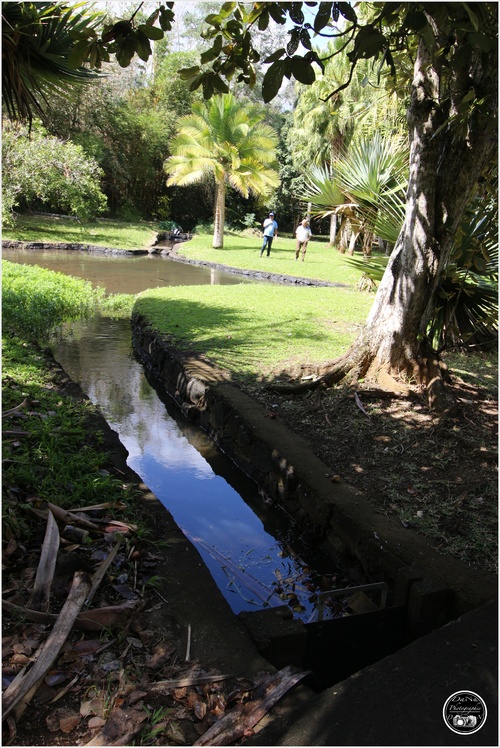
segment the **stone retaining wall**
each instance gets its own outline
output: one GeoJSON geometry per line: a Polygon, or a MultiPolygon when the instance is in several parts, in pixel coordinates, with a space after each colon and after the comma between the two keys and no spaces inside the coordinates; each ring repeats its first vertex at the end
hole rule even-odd
{"type": "Polygon", "coordinates": [[[391,589],[393,601],[407,606],[413,630],[422,634],[493,598],[497,591],[497,577],[466,566],[453,558],[440,555],[416,531],[403,528],[397,521],[382,514],[360,493],[348,486],[334,482],[327,466],[312,453],[307,442],[276,419],[271,418],[258,403],[231,384],[227,376],[207,362],[175,350],[169,342],[155,334],[145,319],[137,315],[132,318],[132,335],[134,351],[147,367],[163,384],[185,414],[197,423],[242,470],[256,481],[268,500],[281,506],[309,538],[338,563],[355,582],[387,581],[391,589]]]}
{"type": "Polygon", "coordinates": [[[111,248],[97,245],[56,242],[33,242],[10,240],[2,240],[2,247],[6,249],[46,250],[62,250],[83,251],[91,253],[130,255],[135,255],[148,254],[148,250],[128,250],[111,248]]]}

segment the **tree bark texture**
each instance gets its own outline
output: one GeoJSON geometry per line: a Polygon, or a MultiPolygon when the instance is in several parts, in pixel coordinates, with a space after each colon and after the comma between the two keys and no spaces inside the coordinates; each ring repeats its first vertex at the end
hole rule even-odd
{"type": "Polygon", "coordinates": [[[335,245],[337,236],[337,216],[332,213],[330,217],[330,225],[329,242],[329,246],[332,247],[335,245]]]}
{"type": "Polygon", "coordinates": [[[455,235],[468,201],[472,196],[477,181],[494,155],[497,144],[496,121],[495,115],[473,127],[470,121],[460,131],[450,125],[458,104],[473,86],[476,94],[482,90],[496,91],[496,83],[491,80],[497,74],[484,68],[473,59],[445,83],[436,51],[444,38],[451,33],[439,11],[442,4],[434,4],[436,18],[430,18],[436,38],[436,48],[431,50],[421,39],[414,67],[411,100],[408,111],[410,147],[410,169],[405,220],[362,333],[343,362],[354,369],[357,376],[375,375],[382,370],[396,376],[409,375],[428,388],[439,376],[438,358],[429,355],[426,331],[435,307],[438,292],[453,245],[455,235]]]}

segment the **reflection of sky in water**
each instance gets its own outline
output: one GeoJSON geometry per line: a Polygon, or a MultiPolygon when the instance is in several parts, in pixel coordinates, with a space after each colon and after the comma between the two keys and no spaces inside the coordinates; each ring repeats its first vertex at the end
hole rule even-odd
{"type": "MultiPolygon", "coordinates": [[[[104,320],[76,324],[72,337],[57,345],[56,356],[69,375],[80,384],[91,400],[96,403],[129,452],[128,463],[169,510],[177,523],[194,541],[204,560],[235,612],[261,607],[265,589],[259,584],[259,580],[269,588],[276,579],[275,570],[279,569],[284,576],[298,568],[292,559],[281,558],[281,545],[263,528],[263,522],[225,478],[215,472],[200,451],[210,455],[214,450],[205,434],[189,425],[189,441],[148,382],[141,365],[130,356],[130,330],[128,322],[104,320]],[[236,576],[240,581],[246,577],[251,589],[233,583],[236,576]],[[213,553],[230,560],[226,565],[220,556],[214,561],[213,553]]],[[[249,479],[246,494],[256,494],[258,488],[249,479]]]]}

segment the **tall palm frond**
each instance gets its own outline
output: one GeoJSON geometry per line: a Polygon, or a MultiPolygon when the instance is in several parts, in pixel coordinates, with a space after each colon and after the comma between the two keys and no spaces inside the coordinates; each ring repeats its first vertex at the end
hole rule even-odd
{"type": "Polygon", "coordinates": [[[438,304],[428,333],[436,348],[442,349],[446,347],[456,345],[473,347],[490,345],[498,339],[498,225],[496,204],[495,200],[485,201],[482,196],[475,199],[464,215],[440,291],[438,304]]]}
{"type": "Polygon", "coordinates": [[[296,195],[297,198],[311,204],[312,212],[323,217],[330,214],[338,206],[345,203],[345,197],[339,186],[339,183],[334,167],[318,166],[313,166],[305,176],[305,186],[301,192],[296,195]]]}
{"type": "Polygon", "coordinates": [[[27,119],[30,123],[35,115],[42,116],[47,94],[53,91],[67,90],[76,84],[94,78],[98,75],[83,67],[72,69],[69,60],[77,35],[93,28],[102,16],[98,13],[86,14],[78,10],[83,4],[71,6],[48,2],[2,2],[2,96],[7,115],[13,119],[27,119]]]}
{"type": "Polygon", "coordinates": [[[251,107],[243,105],[230,93],[213,97],[209,102],[197,102],[193,107],[193,113],[181,118],[178,123],[178,132],[171,142],[170,148],[172,155],[165,161],[164,168],[168,175],[167,185],[177,185],[182,186],[206,180],[212,174],[216,185],[216,208],[214,238],[214,247],[222,247],[226,184],[236,190],[245,198],[251,193],[266,194],[280,183],[275,161],[277,138],[272,128],[262,122],[262,117],[251,107]]]}
{"type": "Polygon", "coordinates": [[[409,154],[408,147],[398,138],[385,138],[377,133],[369,139],[365,138],[351,144],[348,153],[338,159],[335,164],[335,171],[342,190],[353,201],[377,209],[379,200],[382,196],[390,193],[395,194],[406,190],[408,174],[409,154]]]}

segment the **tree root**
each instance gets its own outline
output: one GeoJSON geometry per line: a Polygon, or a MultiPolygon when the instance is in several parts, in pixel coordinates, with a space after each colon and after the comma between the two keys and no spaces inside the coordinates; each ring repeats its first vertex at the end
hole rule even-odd
{"type": "Polygon", "coordinates": [[[448,369],[435,352],[428,348],[423,351],[419,360],[414,362],[413,372],[418,393],[402,379],[399,372],[392,372],[389,366],[380,365],[373,354],[361,347],[353,346],[349,351],[337,360],[324,364],[315,378],[300,382],[278,383],[269,384],[268,389],[274,393],[296,395],[330,387],[343,381],[368,396],[390,398],[420,398],[422,394],[426,395],[429,409],[437,413],[441,419],[456,416],[459,409],[455,399],[446,387],[445,381],[449,381],[448,369]],[[364,385],[360,385],[360,380],[366,377],[369,381],[364,385]]]}

